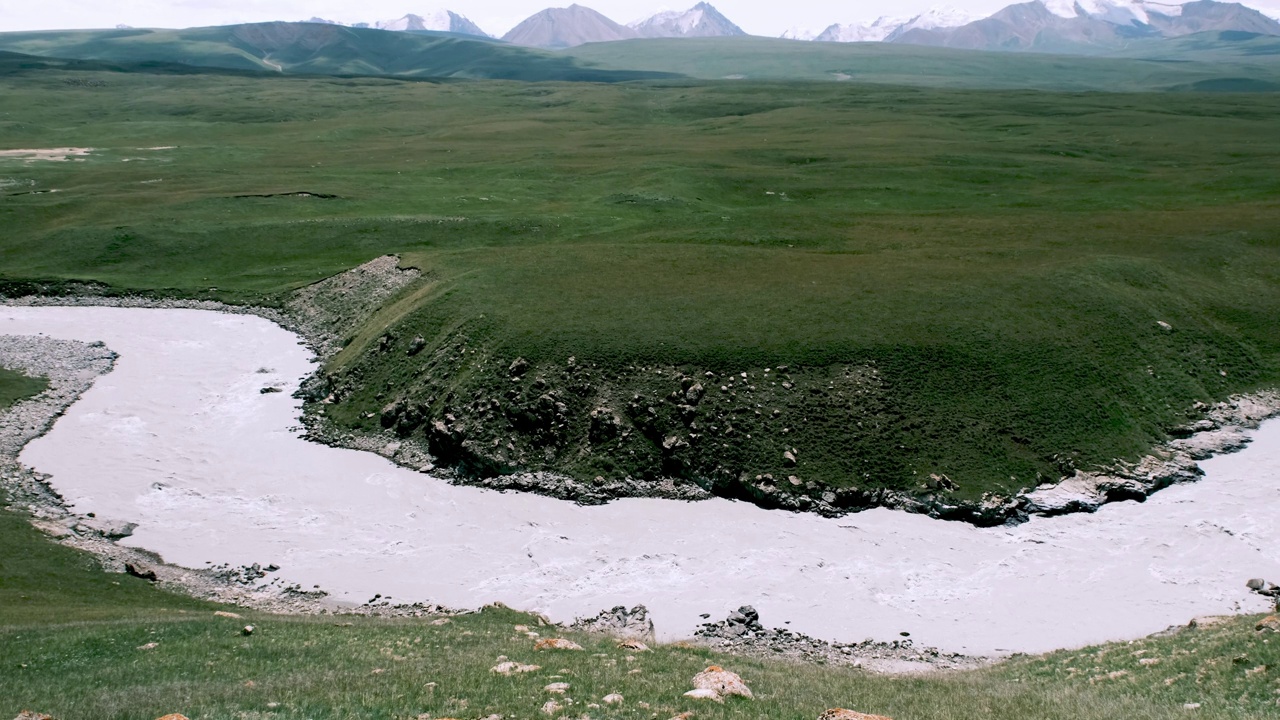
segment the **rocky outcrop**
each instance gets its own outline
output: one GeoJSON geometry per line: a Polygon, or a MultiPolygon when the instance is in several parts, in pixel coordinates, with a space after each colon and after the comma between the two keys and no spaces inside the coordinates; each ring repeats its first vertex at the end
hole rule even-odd
{"type": "MultiPolygon", "coordinates": [[[[364,323],[391,298],[422,275],[416,268],[400,269],[398,256],[389,255],[377,258],[364,264],[296,291],[286,303],[285,309],[297,330],[310,341],[323,358],[337,353],[364,323]]],[[[426,345],[425,341],[414,350],[414,341],[409,344],[410,355],[420,351],[426,345]]]]}
{"type": "Polygon", "coordinates": [[[625,640],[653,641],[655,637],[654,625],[648,614],[647,608],[642,604],[629,609],[624,606],[616,606],[610,610],[602,611],[592,618],[578,618],[570,625],[573,629],[604,634],[625,640]]]}
{"type": "Polygon", "coordinates": [[[879,642],[869,639],[859,643],[831,643],[785,629],[771,629],[761,624],[758,612],[752,606],[742,606],[721,622],[703,624],[695,633],[695,641],[714,649],[731,653],[766,658],[785,658],[799,661],[858,667],[874,672],[896,673],[971,668],[984,664],[985,660],[954,653],[945,653],[933,648],[916,648],[910,639],[888,642],[879,642]]]}

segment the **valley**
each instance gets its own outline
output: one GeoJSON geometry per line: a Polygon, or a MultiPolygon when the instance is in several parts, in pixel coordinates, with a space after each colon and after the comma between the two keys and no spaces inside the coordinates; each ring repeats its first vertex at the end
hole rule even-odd
{"type": "Polygon", "coordinates": [[[1280,316],[1280,25],[1252,8],[1208,1],[1169,8],[1095,1],[1018,4],[982,19],[944,11],[827,29],[821,41],[755,37],[707,3],[622,25],[586,7],[544,10],[498,40],[456,11],[195,28],[0,32],[0,646],[0,713],[39,708],[59,719],[152,717],[179,710],[194,718],[812,718],[837,705],[910,718],[1261,718],[1275,708],[1274,540],[1280,316]],[[587,631],[574,620],[643,603],[656,626],[647,652],[587,631]],[[686,677],[713,663],[743,673],[755,699],[687,697],[686,677]],[[559,635],[591,651],[534,650],[534,641],[559,635]],[[526,676],[490,669],[539,662],[526,676]]]}

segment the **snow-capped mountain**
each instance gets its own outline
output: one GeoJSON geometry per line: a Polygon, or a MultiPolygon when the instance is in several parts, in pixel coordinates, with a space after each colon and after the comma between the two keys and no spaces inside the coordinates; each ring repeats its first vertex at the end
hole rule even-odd
{"type": "Polygon", "coordinates": [[[639,36],[648,38],[663,37],[710,37],[741,36],[747,34],[707,2],[701,2],[686,11],[671,11],[661,12],[643,20],[628,24],[639,36]]]}
{"type": "Polygon", "coordinates": [[[900,35],[913,29],[931,29],[959,27],[979,18],[966,11],[947,6],[938,6],[916,16],[896,17],[885,16],[868,23],[836,24],[830,26],[813,39],[820,41],[845,42],[868,42],[891,41],[900,35]]]}
{"type": "Polygon", "coordinates": [[[1034,0],[1009,6],[989,17],[957,27],[915,28],[898,33],[887,39],[894,42],[983,50],[1034,50],[1052,52],[1089,52],[1122,46],[1136,39],[1172,37],[1207,31],[1239,31],[1280,36],[1280,23],[1242,4],[1201,0],[1179,4],[1130,0],[1034,0]]]}
{"type": "Polygon", "coordinates": [[[466,17],[446,9],[437,9],[423,15],[409,14],[397,19],[380,21],[373,25],[378,29],[393,31],[426,31],[449,32],[475,35],[489,37],[486,33],[466,17]]]}

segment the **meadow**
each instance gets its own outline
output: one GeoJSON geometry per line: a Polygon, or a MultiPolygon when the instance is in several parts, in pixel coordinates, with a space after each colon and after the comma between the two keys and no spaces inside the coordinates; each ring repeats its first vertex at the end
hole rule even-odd
{"type": "MultiPolygon", "coordinates": [[[[360,332],[326,371],[343,391],[328,415],[346,427],[375,429],[384,405],[400,398],[427,418],[463,417],[472,446],[514,448],[464,457],[486,470],[554,468],[576,476],[734,478],[770,473],[824,486],[923,492],[922,479],[943,473],[959,484],[959,498],[1017,491],[1078,468],[1138,456],[1194,415],[1193,404],[1276,384],[1280,354],[1277,214],[1277,94],[1123,93],[959,90],[837,83],[668,81],[611,85],[161,74],[14,68],[0,80],[8,99],[0,123],[8,148],[91,147],[94,152],[59,163],[0,158],[0,284],[9,294],[84,290],[279,304],[289,291],[390,252],[425,272],[414,299],[360,332]],[[475,411],[511,390],[507,367],[523,357],[571,410],[565,429],[551,436],[517,418],[475,411]],[[695,421],[670,396],[684,376],[703,381],[710,404],[695,421]],[[614,439],[591,438],[588,414],[606,408],[639,431],[614,439]],[[579,392],[560,379],[569,357],[593,374],[579,392]],[[679,458],[661,446],[671,437],[691,445],[679,458]],[[418,357],[401,350],[417,335],[428,345],[418,357]],[[781,365],[789,377],[755,383],[781,365]],[[384,334],[397,352],[373,352],[384,334]]],[[[525,421],[539,401],[546,388],[512,399],[525,421]]]]}

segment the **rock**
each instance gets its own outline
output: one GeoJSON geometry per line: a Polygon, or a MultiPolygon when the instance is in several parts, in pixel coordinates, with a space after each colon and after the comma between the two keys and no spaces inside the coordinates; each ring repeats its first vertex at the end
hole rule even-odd
{"type": "MultiPolygon", "coordinates": [[[[644,605],[638,605],[629,609],[623,606],[616,606],[610,610],[601,612],[593,618],[577,618],[571,626],[576,629],[605,634],[624,639],[640,641],[645,640],[652,641],[655,637],[653,622],[649,617],[647,609],[644,605]]],[[[641,648],[632,647],[628,649],[648,649],[640,642],[641,648]]]]}
{"type": "Polygon", "coordinates": [[[407,355],[414,356],[423,350],[426,346],[426,340],[421,336],[416,336],[411,341],[407,350],[407,355]]]}
{"type": "Polygon", "coordinates": [[[515,662],[508,660],[495,665],[489,669],[490,673],[496,673],[500,675],[517,675],[523,673],[532,673],[532,671],[544,669],[542,665],[525,665],[524,662],[515,662]]]}
{"type": "Polygon", "coordinates": [[[53,716],[28,710],[22,710],[14,720],[54,720],[53,716]]]}
{"type": "Polygon", "coordinates": [[[573,641],[561,638],[544,638],[536,641],[534,648],[536,650],[564,650],[581,651],[585,649],[573,641]]]}
{"type": "Polygon", "coordinates": [[[1249,590],[1256,591],[1263,590],[1266,586],[1266,580],[1259,578],[1254,578],[1247,581],[1246,586],[1249,590]]]}
{"type": "Polygon", "coordinates": [[[524,358],[519,357],[510,364],[509,369],[509,374],[513,377],[520,377],[528,370],[529,364],[524,358]]]}
{"type": "Polygon", "coordinates": [[[711,690],[722,696],[736,695],[749,699],[753,699],[753,694],[740,676],[735,673],[714,665],[694,676],[692,681],[695,689],[704,690],[711,690]]]}
{"type": "Polygon", "coordinates": [[[620,694],[616,693],[612,693],[602,698],[602,702],[608,705],[623,703],[624,697],[620,694]]]}
{"type": "Polygon", "coordinates": [[[544,691],[555,694],[565,694],[570,688],[570,684],[563,682],[550,683],[544,687],[544,691]]]}
{"type": "Polygon", "coordinates": [[[548,701],[542,706],[541,711],[545,714],[551,716],[555,715],[563,709],[563,706],[559,703],[555,701],[548,701]]]}
{"type": "Polygon", "coordinates": [[[186,716],[177,713],[173,713],[161,717],[156,720],[189,720],[186,716]]]}
{"type": "Polygon", "coordinates": [[[711,689],[699,688],[684,693],[684,696],[694,699],[708,700],[712,700],[716,702],[723,703],[723,697],[717,692],[711,689]]]}
{"type": "Polygon", "coordinates": [[[688,388],[685,392],[685,400],[691,405],[696,405],[703,396],[705,391],[703,387],[700,383],[695,383],[688,388]]]}
{"type": "Polygon", "coordinates": [[[1280,632],[1280,615],[1271,615],[1261,620],[1255,627],[1255,630],[1259,632],[1280,632]]]}
{"type": "Polygon", "coordinates": [[[241,629],[241,634],[245,636],[249,636],[253,634],[256,630],[255,626],[251,625],[246,625],[241,629]]]}
{"type": "Polygon", "coordinates": [[[1185,703],[1182,707],[1186,710],[1196,710],[1201,707],[1201,703],[1185,703]]]}
{"type": "Polygon", "coordinates": [[[784,467],[794,467],[797,461],[795,455],[789,450],[783,452],[783,461],[784,467]]]}
{"type": "Polygon", "coordinates": [[[649,651],[650,648],[644,643],[637,640],[624,640],[618,643],[619,648],[639,652],[644,652],[649,651]]]}
{"type": "Polygon", "coordinates": [[[533,672],[541,669],[540,666],[524,664],[512,661],[503,661],[491,668],[491,672],[503,675],[509,675],[533,672]]]}
{"type": "Polygon", "coordinates": [[[842,708],[833,708],[822,713],[817,720],[893,720],[885,716],[868,714],[842,708]]]}
{"type": "Polygon", "coordinates": [[[158,578],[154,570],[140,563],[126,562],[125,567],[126,574],[152,582],[157,582],[158,578]]]}
{"type": "Polygon", "coordinates": [[[143,645],[137,647],[138,650],[144,650],[142,651],[152,650],[158,648],[159,644],[156,642],[150,642],[143,645]]]}
{"type": "Polygon", "coordinates": [[[213,614],[217,617],[229,618],[234,619],[241,619],[242,616],[238,614],[233,612],[223,611],[215,611],[213,614]]]}

